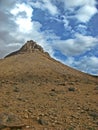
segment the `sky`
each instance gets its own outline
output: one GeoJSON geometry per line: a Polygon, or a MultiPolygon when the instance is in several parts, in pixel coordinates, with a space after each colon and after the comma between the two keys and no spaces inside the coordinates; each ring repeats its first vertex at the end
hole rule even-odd
{"type": "Polygon", "coordinates": [[[62,62],[62,63],[79,70],[86,73],[96,75],[98,75],[98,0],[16,0],[0,0],[0,58],[2,58],[6,55],[14,51],[19,49],[27,40],[33,40],[43,47],[45,51],[47,51],[50,55],[52,57],[62,62]]]}

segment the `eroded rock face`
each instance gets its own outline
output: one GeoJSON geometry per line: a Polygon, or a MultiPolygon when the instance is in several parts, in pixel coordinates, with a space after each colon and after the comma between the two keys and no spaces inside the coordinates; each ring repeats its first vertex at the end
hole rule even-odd
{"type": "Polygon", "coordinates": [[[32,40],[28,41],[27,42],[20,50],[20,52],[28,52],[39,51],[44,52],[43,48],[35,42],[32,40]]]}

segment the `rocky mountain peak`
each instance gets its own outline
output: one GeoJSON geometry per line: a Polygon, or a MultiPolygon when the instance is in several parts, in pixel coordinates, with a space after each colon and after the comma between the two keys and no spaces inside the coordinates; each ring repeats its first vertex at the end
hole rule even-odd
{"type": "Polygon", "coordinates": [[[32,40],[28,41],[24,44],[26,45],[23,45],[21,49],[18,51],[23,52],[30,52],[39,51],[44,52],[43,48],[35,42],[32,40]]]}
{"type": "Polygon", "coordinates": [[[31,53],[37,51],[39,51],[48,55],[48,56],[50,55],[46,52],[44,52],[43,48],[34,41],[33,40],[29,40],[31,41],[28,41],[18,50],[9,54],[4,58],[6,58],[10,56],[17,55],[17,54],[28,53],[26,52],[31,53]]]}

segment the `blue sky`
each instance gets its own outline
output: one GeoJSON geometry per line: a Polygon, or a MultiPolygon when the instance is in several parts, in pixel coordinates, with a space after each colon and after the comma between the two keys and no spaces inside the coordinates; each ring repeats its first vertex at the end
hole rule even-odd
{"type": "Polygon", "coordinates": [[[28,40],[34,40],[43,47],[45,51],[48,51],[51,56],[57,60],[58,60],[67,65],[77,69],[84,72],[91,74],[98,75],[98,1],[96,0],[16,0],[0,0],[0,58],[2,58],[7,54],[18,49],[28,40]]]}

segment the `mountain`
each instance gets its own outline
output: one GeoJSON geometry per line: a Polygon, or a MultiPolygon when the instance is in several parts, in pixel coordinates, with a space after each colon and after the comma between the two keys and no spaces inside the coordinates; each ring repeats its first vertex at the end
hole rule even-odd
{"type": "Polygon", "coordinates": [[[20,50],[13,52],[10,54],[5,57],[7,57],[12,56],[18,54],[27,52],[26,53],[28,52],[29,53],[35,52],[33,51],[38,51],[43,52],[43,49],[40,45],[36,44],[37,43],[32,40],[29,41],[27,41],[27,43],[23,46],[20,48],[20,50]]]}
{"type": "Polygon", "coordinates": [[[27,41],[27,43],[17,51],[12,53],[8,55],[3,59],[0,60],[0,90],[1,88],[0,95],[0,130],[29,130],[37,129],[38,130],[68,130],[97,130],[98,126],[98,78],[81,72],[77,70],[71,68],[57,61],[50,57],[48,53],[44,51],[42,47],[32,40],[31,41],[27,41]]]}

